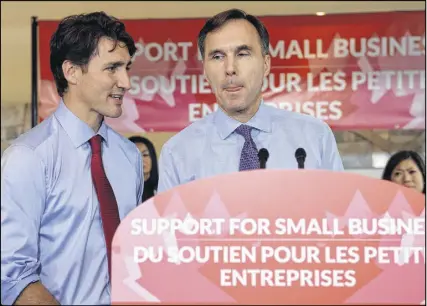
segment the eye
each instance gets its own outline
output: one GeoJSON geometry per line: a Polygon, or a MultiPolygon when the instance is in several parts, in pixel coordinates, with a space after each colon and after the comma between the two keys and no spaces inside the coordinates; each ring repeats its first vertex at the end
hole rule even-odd
{"type": "Polygon", "coordinates": [[[115,72],[117,70],[117,66],[110,66],[112,67],[107,67],[106,70],[110,72],[115,72]]]}
{"type": "Polygon", "coordinates": [[[251,55],[247,52],[241,52],[237,54],[239,55],[237,56],[241,57],[247,56],[251,55]]]}
{"type": "Polygon", "coordinates": [[[220,54],[216,54],[212,56],[212,59],[217,60],[219,60],[223,59],[224,56],[220,54]]]}

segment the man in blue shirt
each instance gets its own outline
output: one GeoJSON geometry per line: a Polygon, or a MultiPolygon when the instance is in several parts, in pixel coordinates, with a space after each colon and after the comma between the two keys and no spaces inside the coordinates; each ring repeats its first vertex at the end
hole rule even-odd
{"type": "Polygon", "coordinates": [[[207,21],[199,34],[198,45],[202,56],[205,75],[215,95],[219,107],[217,111],[192,124],[166,142],[162,149],[159,162],[159,180],[158,193],[196,179],[226,173],[259,168],[258,151],[264,147],[269,153],[266,168],[297,169],[295,153],[298,148],[303,148],[306,153],[305,168],[339,170],[343,168],[333,133],[327,124],[320,120],[310,116],[278,109],[263,104],[262,99],[263,78],[270,73],[271,59],[269,53],[269,33],[259,19],[240,10],[234,9],[216,15],[207,21]]]}
{"type": "Polygon", "coordinates": [[[79,305],[111,304],[110,289],[111,246],[113,235],[120,221],[141,202],[143,190],[142,157],[134,144],[108,127],[104,121],[104,116],[118,118],[122,112],[122,102],[125,91],[131,87],[127,70],[136,49],[135,44],[122,23],[116,19],[101,12],[68,17],[61,22],[50,43],[51,67],[59,94],[62,98],[58,109],[43,122],[20,137],[3,153],[1,165],[1,304],[79,305]]]}

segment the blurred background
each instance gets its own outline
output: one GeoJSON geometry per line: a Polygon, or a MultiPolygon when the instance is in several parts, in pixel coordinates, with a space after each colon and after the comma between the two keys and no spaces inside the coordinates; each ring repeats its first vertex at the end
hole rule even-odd
{"type": "MultiPolygon", "coordinates": [[[[193,42],[196,41],[197,34],[204,19],[226,9],[239,8],[257,16],[280,16],[289,27],[290,33],[277,38],[279,30],[271,28],[267,25],[273,42],[292,36],[293,24],[297,23],[301,30],[303,20],[315,20],[311,23],[310,38],[324,25],[324,29],[330,29],[332,36],[339,32],[340,28],[333,29],[330,16],[337,14],[354,14],[354,21],[358,20],[357,14],[402,11],[425,11],[425,1],[327,1],[323,2],[301,1],[286,2],[260,1],[250,2],[230,1],[224,2],[202,1],[198,2],[170,1],[157,2],[105,1],[101,2],[89,1],[46,2],[42,1],[27,1],[9,2],[1,2],[1,152],[10,144],[10,142],[31,127],[31,17],[35,16],[40,20],[59,20],[68,15],[102,10],[120,19],[163,19],[155,22],[158,26],[140,30],[148,37],[133,37],[143,44],[157,35],[163,35],[169,31],[176,31],[176,37],[180,37],[180,33],[168,20],[180,20],[190,18],[203,18],[202,23],[195,21],[193,42]],[[298,21],[298,16],[306,18],[298,21]]],[[[400,150],[415,150],[425,158],[425,86],[418,94],[418,102],[408,106],[408,111],[415,118],[421,119],[423,127],[412,128],[409,124],[405,129],[400,123],[384,125],[378,124],[368,110],[362,129],[348,123],[339,125],[327,122],[332,126],[346,170],[379,178],[386,163],[391,154],[400,150]]],[[[157,128],[147,128],[144,124],[144,120],[153,120],[148,109],[138,108],[138,103],[146,103],[147,97],[132,100],[127,112],[127,116],[133,112],[139,113],[139,118],[128,119],[131,126],[125,127],[117,125],[120,132],[127,136],[142,135],[153,141],[158,155],[164,142],[176,133],[177,127],[189,124],[185,120],[172,128],[154,124],[157,128]]],[[[39,95],[43,101],[39,101],[39,115],[41,119],[55,108],[55,94],[51,84],[41,82],[39,86],[39,95]]],[[[39,56],[44,62],[38,64],[39,78],[48,82],[49,78],[44,76],[48,61],[48,54],[41,51],[48,50],[47,36],[39,32],[40,37],[39,56]]],[[[386,94],[378,105],[387,110],[395,106],[399,96],[397,93],[388,103],[386,94]]],[[[424,65],[414,68],[423,71],[425,77],[425,60],[424,65]]],[[[140,61],[137,69],[144,69],[144,61],[140,61]]],[[[169,66],[165,68],[177,71],[177,67],[169,66]]],[[[364,18],[374,25],[375,20],[364,18]]],[[[425,22],[418,27],[423,27],[425,36],[425,22]]],[[[353,22],[348,19],[347,27],[353,22]]],[[[40,23],[39,31],[44,29],[40,23]]],[[[50,33],[45,28],[44,33],[50,33]]],[[[303,38],[300,33],[297,38],[303,38]]],[[[170,109],[167,116],[171,116],[170,109]]],[[[339,23],[334,24],[339,27],[339,23]]]]}

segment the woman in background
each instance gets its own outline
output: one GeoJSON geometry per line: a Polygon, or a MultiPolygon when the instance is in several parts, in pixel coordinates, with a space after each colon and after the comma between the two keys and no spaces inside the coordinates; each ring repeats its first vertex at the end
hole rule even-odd
{"type": "Polygon", "coordinates": [[[425,194],[426,177],[425,168],[425,163],[419,154],[413,151],[400,151],[391,156],[384,170],[382,179],[392,181],[396,183],[416,190],[425,194]]]}
{"type": "Polygon", "coordinates": [[[142,198],[142,202],[143,202],[154,196],[157,193],[159,175],[158,177],[158,168],[157,157],[156,152],[154,146],[151,141],[144,137],[138,136],[133,136],[128,139],[136,144],[142,155],[143,159],[144,185],[144,189],[142,198]]]}

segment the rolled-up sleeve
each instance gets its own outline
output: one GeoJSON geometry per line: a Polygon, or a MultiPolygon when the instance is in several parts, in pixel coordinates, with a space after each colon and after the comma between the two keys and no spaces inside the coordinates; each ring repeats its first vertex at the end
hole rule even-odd
{"type": "Polygon", "coordinates": [[[44,164],[32,149],[21,145],[15,145],[8,148],[4,153],[1,160],[1,303],[8,305],[13,304],[22,291],[31,283],[39,280],[38,270],[39,266],[38,258],[39,254],[38,244],[40,224],[45,205],[46,191],[46,173],[44,164]]]}

